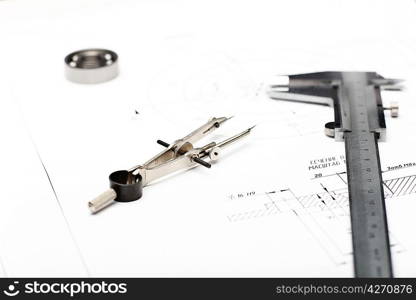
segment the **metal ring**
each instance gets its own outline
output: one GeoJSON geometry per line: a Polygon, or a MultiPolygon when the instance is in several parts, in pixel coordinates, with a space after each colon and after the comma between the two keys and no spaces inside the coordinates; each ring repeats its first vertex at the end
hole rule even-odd
{"type": "Polygon", "coordinates": [[[118,56],[114,51],[103,49],[84,49],[71,53],[65,57],[65,75],[67,79],[73,82],[91,84],[105,82],[114,79],[119,74],[118,63],[118,56]]]}

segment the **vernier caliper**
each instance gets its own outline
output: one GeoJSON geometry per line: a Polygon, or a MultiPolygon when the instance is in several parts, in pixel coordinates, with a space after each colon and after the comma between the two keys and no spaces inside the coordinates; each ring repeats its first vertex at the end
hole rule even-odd
{"type": "Polygon", "coordinates": [[[128,170],[122,170],[111,173],[109,177],[110,185],[109,189],[88,203],[91,212],[95,213],[115,202],[128,202],[140,199],[142,195],[142,191],[143,187],[165,176],[180,170],[189,169],[201,165],[211,169],[211,164],[206,160],[213,161],[218,159],[223,148],[238,140],[243,137],[247,136],[251,131],[252,127],[238,134],[218,143],[212,142],[200,148],[194,148],[193,144],[218,128],[225,122],[232,118],[221,117],[211,119],[206,123],[183,138],[176,140],[173,144],[169,144],[160,140],[156,142],[168,149],[160,153],[142,165],[138,165],[128,170]]]}
{"type": "MultiPolygon", "coordinates": [[[[393,277],[384,195],[381,172],[379,153],[377,141],[385,139],[385,131],[386,127],[380,90],[384,89],[393,90],[400,90],[399,80],[385,78],[373,72],[319,72],[306,74],[290,75],[288,85],[272,85],[268,95],[274,99],[289,100],[309,103],[326,104],[334,107],[334,122],[330,122],[325,125],[325,133],[339,141],[345,141],[345,146],[350,209],[355,273],[357,277],[393,277]]],[[[397,116],[398,106],[391,107],[392,116],[397,116]]]]}

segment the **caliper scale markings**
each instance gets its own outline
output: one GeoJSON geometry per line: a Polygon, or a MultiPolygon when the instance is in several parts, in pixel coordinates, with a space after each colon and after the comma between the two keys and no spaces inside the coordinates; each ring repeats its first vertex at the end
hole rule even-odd
{"type": "Polygon", "coordinates": [[[325,133],[339,141],[345,141],[345,146],[352,233],[353,241],[355,276],[360,277],[393,277],[392,266],[382,179],[378,146],[377,141],[385,139],[385,122],[380,90],[384,87],[394,90],[398,80],[384,78],[373,72],[322,72],[316,73],[289,75],[289,85],[274,85],[269,93],[272,98],[286,100],[326,104],[334,107],[334,122],[325,124],[325,133]]]}

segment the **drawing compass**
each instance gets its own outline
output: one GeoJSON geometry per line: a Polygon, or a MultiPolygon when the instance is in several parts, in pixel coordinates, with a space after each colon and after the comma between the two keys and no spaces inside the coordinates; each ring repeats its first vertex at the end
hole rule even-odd
{"type": "MultiPolygon", "coordinates": [[[[378,140],[384,141],[386,126],[381,95],[381,90],[401,90],[400,80],[385,78],[374,72],[319,72],[306,74],[290,75],[288,84],[270,86],[269,96],[273,99],[285,100],[334,106],[334,121],[325,124],[325,133],[339,141],[345,141],[345,146],[350,210],[355,274],[358,277],[393,277],[384,194],[378,146],[378,140]]],[[[396,103],[389,108],[393,117],[398,117],[398,107],[396,103]]]]}
{"type": "Polygon", "coordinates": [[[115,202],[128,202],[137,200],[142,197],[142,188],[163,177],[181,170],[189,169],[201,165],[207,168],[211,168],[211,162],[216,161],[221,155],[222,149],[248,135],[254,126],[238,134],[220,142],[211,142],[199,148],[194,148],[194,143],[203,138],[214,131],[231,118],[221,117],[219,118],[213,118],[203,125],[186,136],[170,144],[158,139],[157,143],[165,147],[165,150],[141,165],[138,165],[128,170],[122,170],[111,173],[109,177],[110,185],[110,189],[106,191],[88,203],[91,212],[95,213],[115,202]]]}

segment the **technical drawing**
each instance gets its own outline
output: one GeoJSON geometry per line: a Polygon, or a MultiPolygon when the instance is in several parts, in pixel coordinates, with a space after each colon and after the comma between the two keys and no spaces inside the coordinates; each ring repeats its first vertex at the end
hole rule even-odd
{"type": "MultiPolygon", "coordinates": [[[[290,214],[302,224],[307,232],[311,235],[336,265],[345,265],[352,259],[351,231],[346,171],[327,175],[311,179],[316,183],[317,192],[304,195],[296,195],[292,188],[279,189],[268,191],[251,191],[228,195],[228,200],[232,211],[226,216],[230,222],[245,222],[254,220],[258,218],[270,217],[281,214],[290,214]]],[[[416,193],[416,174],[391,178],[383,181],[385,197],[387,201],[395,201],[404,196],[416,193]]],[[[393,232],[390,232],[392,252],[396,254],[405,251],[405,247],[398,241],[393,232]]]]}

